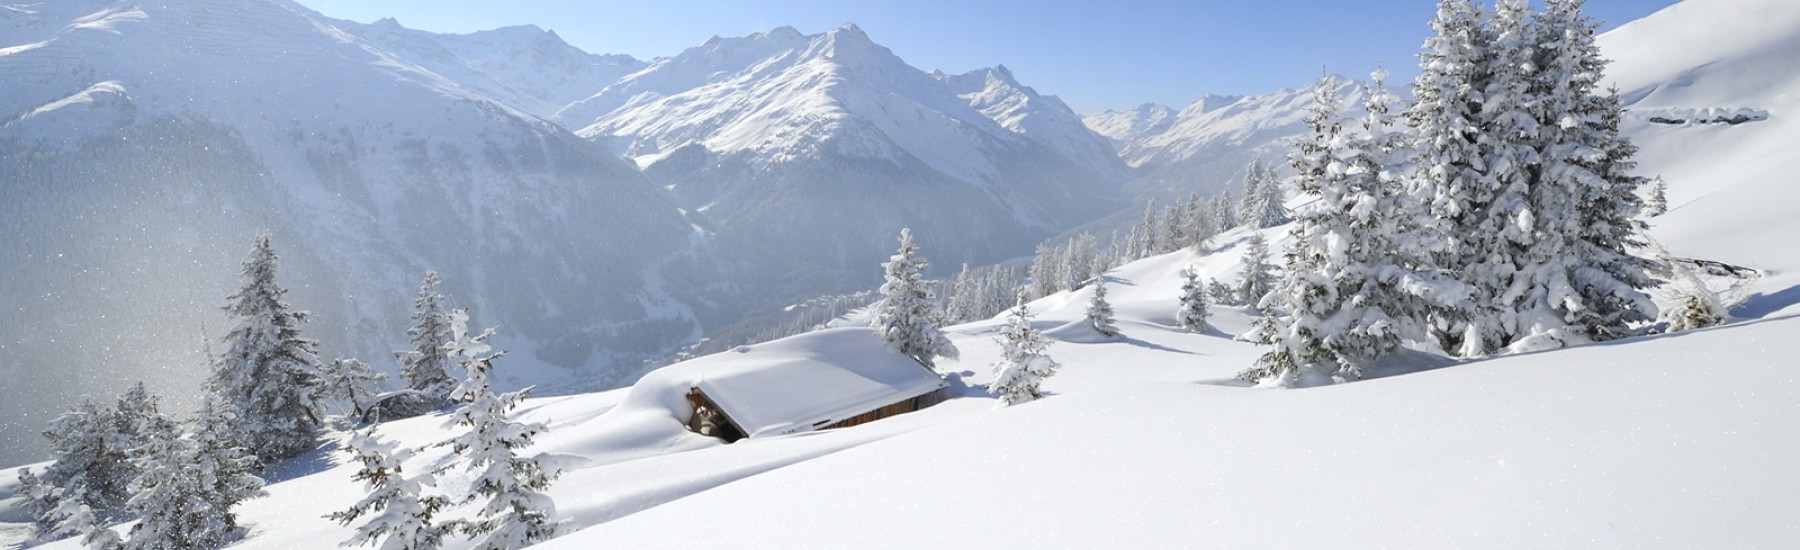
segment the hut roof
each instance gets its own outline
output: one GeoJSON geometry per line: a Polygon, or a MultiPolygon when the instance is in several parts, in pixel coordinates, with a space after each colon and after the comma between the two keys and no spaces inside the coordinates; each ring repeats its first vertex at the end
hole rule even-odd
{"type": "Polygon", "coordinates": [[[941,378],[908,358],[891,350],[873,329],[864,328],[839,328],[819,331],[703,357],[664,367],[645,376],[634,391],[654,387],[678,396],[697,386],[750,437],[811,431],[848,417],[931,392],[946,385],[941,378]]]}

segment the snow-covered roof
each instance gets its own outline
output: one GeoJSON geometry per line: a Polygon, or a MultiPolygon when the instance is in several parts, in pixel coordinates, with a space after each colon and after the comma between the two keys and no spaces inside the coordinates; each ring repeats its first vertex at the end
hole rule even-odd
{"type": "Polygon", "coordinates": [[[632,390],[680,395],[697,386],[750,437],[810,431],[862,413],[928,393],[946,385],[938,376],[907,357],[892,351],[872,328],[833,328],[690,360],[651,372],[632,390]]]}

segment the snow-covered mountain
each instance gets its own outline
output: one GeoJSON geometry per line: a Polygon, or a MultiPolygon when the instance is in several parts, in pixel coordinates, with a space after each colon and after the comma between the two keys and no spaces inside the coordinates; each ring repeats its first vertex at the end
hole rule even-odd
{"type": "MultiPolygon", "coordinates": [[[[237,270],[257,230],[272,230],[293,305],[316,313],[306,333],[322,342],[325,356],[353,355],[389,367],[389,349],[403,341],[411,296],[428,268],[442,272],[447,290],[483,324],[498,326],[522,366],[499,376],[510,384],[607,383],[595,371],[631,354],[656,353],[697,331],[687,308],[646,271],[687,247],[692,229],[674,204],[630,165],[564,130],[405,60],[286,0],[173,0],[153,3],[81,0],[6,6],[0,16],[0,179],[7,186],[0,207],[0,301],[10,313],[0,318],[0,396],[9,414],[47,415],[87,394],[106,395],[141,377],[157,392],[186,398],[200,386],[203,339],[229,331],[217,309],[238,284],[237,270]]],[[[40,447],[38,422],[4,422],[6,458],[40,447]]]]}
{"type": "Polygon", "coordinates": [[[1163,132],[1174,122],[1178,111],[1171,107],[1156,103],[1146,103],[1127,110],[1109,110],[1084,117],[1083,121],[1086,126],[1107,139],[1117,148],[1163,132]]]}
{"type": "Polygon", "coordinates": [[[662,59],[558,113],[557,121],[635,161],[653,181],[667,186],[687,210],[702,214],[718,240],[712,249],[741,260],[753,277],[833,281],[848,288],[870,285],[874,273],[863,268],[885,258],[901,226],[910,226],[940,264],[991,261],[1017,254],[1044,237],[1119,207],[1118,183],[1128,176],[1124,167],[1064,103],[1019,84],[1003,66],[956,76],[914,69],[852,24],[817,35],[804,35],[789,26],[738,38],[715,38],[673,57],[662,59]]]}
{"type": "Polygon", "coordinates": [[[540,117],[549,118],[568,105],[645,67],[646,63],[626,55],[602,55],[589,53],[566,43],[553,31],[544,30],[534,25],[515,26],[466,34],[442,34],[406,28],[390,17],[368,24],[332,19],[331,24],[409,62],[455,81],[459,85],[540,117]]]}
{"type": "MultiPolygon", "coordinates": [[[[1094,130],[1111,138],[1124,162],[1136,169],[1137,177],[1126,186],[1135,198],[1161,198],[1197,192],[1207,196],[1226,190],[1240,194],[1245,167],[1255,158],[1281,165],[1289,140],[1304,132],[1305,109],[1312,102],[1312,85],[1251,96],[1204,96],[1178,111],[1152,103],[1128,111],[1109,111],[1087,117],[1083,121],[1094,130]]],[[[1354,79],[1340,77],[1337,81],[1350,116],[1360,111],[1362,84],[1354,79]]]]}

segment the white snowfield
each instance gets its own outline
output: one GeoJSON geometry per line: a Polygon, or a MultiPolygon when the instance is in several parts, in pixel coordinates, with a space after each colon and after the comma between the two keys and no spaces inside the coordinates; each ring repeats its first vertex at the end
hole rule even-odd
{"type": "MultiPolygon", "coordinates": [[[[1795,548],[1800,537],[1800,322],[1800,194],[1794,87],[1800,67],[1783,57],[1800,48],[1800,3],[1777,0],[1690,0],[1602,37],[1622,93],[1644,109],[1748,108],[1768,111],[1768,119],[1736,125],[1634,125],[1643,173],[1668,179],[1672,211],[1653,220],[1653,236],[1677,256],[1723,261],[1761,271],[1736,297],[1731,325],[1459,364],[1415,352],[1370,370],[1381,378],[1298,390],[1252,390],[1234,379],[1262,350],[1234,339],[1252,320],[1243,309],[1213,306],[1213,331],[1192,335],[1174,327],[1181,270],[1191,265],[1209,278],[1236,279],[1245,230],[1223,234],[1210,255],[1185,251],[1139,260],[1105,274],[1123,337],[1104,339],[1081,322],[1091,289],[1060,293],[1030,304],[1062,369],[1046,383],[1047,399],[1000,410],[984,392],[1002,318],[948,328],[963,358],[940,362],[958,396],[935,407],[845,429],[750,438],[729,445],[685,431],[683,391],[704,373],[754,372],[773,362],[815,361],[844,367],[901,360],[863,329],[840,327],[699,359],[649,375],[634,389],[527,401],[516,416],[550,426],[532,450],[584,458],[550,488],[565,533],[542,548],[901,548],[931,547],[1188,548],[1795,548]]],[[[345,455],[331,450],[294,460],[270,477],[269,497],[244,503],[242,548],[327,548],[352,532],[321,517],[361,497],[345,455]]],[[[440,416],[385,423],[383,435],[423,447],[447,438],[440,416]]],[[[411,473],[446,463],[446,449],[427,449],[406,467],[411,473]]],[[[451,470],[437,488],[458,495],[468,480],[451,470]]],[[[16,524],[0,523],[0,547],[23,535],[16,524]]],[[[13,500],[0,500],[0,522],[20,520],[13,500]]],[[[13,472],[0,473],[0,499],[14,491],[13,472]]],[[[1276,248],[1285,244],[1285,228],[1263,230],[1276,248]]]]}

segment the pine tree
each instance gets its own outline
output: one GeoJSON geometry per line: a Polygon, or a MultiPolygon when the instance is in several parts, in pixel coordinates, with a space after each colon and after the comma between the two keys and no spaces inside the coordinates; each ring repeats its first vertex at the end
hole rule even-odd
{"type": "Polygon", "coordinates": [[[229,298],[232,303],[224,309],[237,320],[237,325],[223,339],[229,349],[220,357],[208,382],[210,392],[223,398],[238,421],[233,431],[236,442],[245,449],[253,449],[259,460],[259,467],[316,448],[321,423],[315,398],[318,385],[316,343],[301,336],[298,327],[307,318],[306,312],[292,311],[282,298],[286,292],[275,280],[278,258],[266,233],[257,237],[251,254],[243,267],[244,287],[229,298]]]}
{"type": "Polygon", "coordinates": [[[1667,190],[1667,183],[1660,175],[1651,180],[1651,193],[1646,204],[1646,210],[1645,212],[1647,217],[1657,217],[1667,213],[1668,209],[1667,190]]]}
{"type": "Polygon", "coordinates": [[[1560,232],[1569,241],[1560,279],[1574,289],[1578,301],[1556,295],[1551,310],[1567,322],[1575,340],[1611,340],[1629,335],[1632,324],[1655,319],[1658,310],[1644,290],[1659,284],[1647,273],[1656,267],[1650,260],[1631,254],[1630,249],[1645,246],[1644,202],[1638,194],[1648,179],[1634,175],[1636,147],[1618,132],[1622,106],[1615,92],[1599,89],[1605,63],[1594,40],[1598,25],[1580,13],[1584,0],[1548,0],[1546,9],[1536,20],[1536,33],[1546,44],[1537,63],[1543,69],[1534,87],[1549,99],[1539,121],[1547,131],[1545,181],[1555,183],[1542,188],[1567,190],[1568,194],[1545,193],[1541,201],[1570,205],[1573,228],[1563,227],[1560,232]]]}
{"type": "Polygon", "coordinates": [[[1242,267],[1239,274],[1239,282],[1236,293],[1239,300],[1254,311],[1260,311],[1264,309],[1261,303],[1264,297],[1275,288],[1276,277],[1271,271],[1270,252],[1266,238],[1259,232],[1253,231],[1247,240],[1246,249],[1241,261],[1242,267]]]}
{"type": "Polygon", "coordinates": [[[37,511],[36,522],[41,535],[48,537],[75,533],[64,526],[81,526],[82,522],[71,523],[71,514],[84,513],[93,516],[88,523],[117,519],[131,495],[131,481],[139,473],[131,459],[142,454],[149,440],[174,431],[172,422],[157,412],[155,401],[139,382],[120,397],[117,407],[108,407],[86,399],[73,409],[53,419],[44,435],[50,441],[54,462],[34,481],[42,487],[28,502],[28,507],[37,511]]]}
{"type": "Polygon", "coordinates": [[[434,550],[441,547],[443,539],[457,528],[461,523],[434,524],[435,515],[450,505],[450,501],[442,495],[422,496],[422,487],[434,485],[434,480],[429,472],[412,478],[405,477],[402,465],[413,457],[413,451],[390,441],[381,441],[372,426],[351,435],[345,449],[363,466],[351,479],[365,483],[368,494],[349,509],[330,514],[326,517],[347,526],[365,515],[370,515],[368,521],[358,527],[352,539],[344,542],[344,546],[380,543],[381,550],[434,550]]]}
{"type": "Polygon", "coordinates": [[[321,398],[342,402],[347,408],[347,414],[359,419],[373,402],[387,376],[385,373],[374,372],[365,362],[352,358],[341,358],[322,365],[319,373],[321,398]]]}
{"type": "Polygon", "coordinates": [[[1159,216],[1160,210],[1153,198],[1146,202],[1144,213],[1137,230],[1141,236],[1137,258],[1140,259],[1158,254],[1163,247],[1163,243],[1160,240],[1162,232],[1159,216]]]}
{"type": "Polygon", "coordinates": [[[442,350],[449,338],[448,319],[449,312],[445,304],[446,298],[438,291],[441,283],[435,271],[427,271],[414,302],[413,324],[406,332],[414,349],[394,352],[401,365],[401,374],[408,389],[419,392],[430,401],[443,405],[449,403],[449,393],[458,383],[452,371],[452,363],[442,350]]]}
{"type": "Polygon", "coordinates": [[[56,505],[55,487],[43,482],[40,477],[28,468],[20,468],[17,472],[17,488],[14,493],[18,499],[18,506],[32,521],[33,528],[40,536],[47,537],[54,528],[54,524],[46,524],[44,520],[51,518],[56,505]]]}
{"type": "Polygon", "coordinates": [[[967,263],[964,263],[953,281],[949,302],[945,312],[945,320],[949,323],[957,323],[969,321],[977,318],[978,310],[979,289],[980,283],[972,273],[967,263]]]}
{"type": "Polygon", "coordinates": [[[1212,241],[1221,230],[1219,223],[1214,217],[1211,205],[1197,195],[1191,195],[1186,206],[1190,238],[1189,245],[1195,252],[1204,252],[1212,246],[1212,241]]]}
{"type": "Polygon", "coordinates": [[[496,395],[487,379],[493,361],[503,356],[504,352],[489,353],[491,349],[484,341],[492,334],[492,329],[472,336],[467,331],[467,313],[457,309],[451,316],[452,342],[446,346],[447,355],[460,361],[467,375],[452,393],[452,398],[464,404],[452,414],[448,427],[461,427],[467,430],[444,443],[460,456],[463,466],[474,474],[469,501],[487,498],[476,519],[462,526],[463,531],[475,539],[476,547],[486,550],[504,550],[522,547],[554,537],[556,530],[554,502],[543,492],[560,472],[561,466],[546,453],[527,458],[518,455],[521,450],[531,445],[534,437],[547,429],[540,423],[522,423],[509,421],[506,416],[529,394],[530,388],[496,395]]]}
{"type": "Polygon", "coordinates": [[[899,250],[884,265],[887,281],[879,288],[883,298],[877,308],[879,312],[874,325],[892,348],[929,369],[935,369],[935,358],[942,357],[954,359],[958,356],[958,350],[935,324],[940,317],[923,277],[928,262],[918,256],[918,246],[914,243],[909,229],[901,229],[899,250]]]}
{"type": "Polygon", "coordinates": [[[1280,183],[1273,170],[1254,160],[1246,170],[1245,183],[1245,194],[1240,205],[1239,219],[1245,226],[1254,229],[1273,227],[1288,222],[1288,216],[1284,206],[1284,199],[1280,183]]]}
{"type": "Polygon", "coordinates": [[[1211,204],[1213,211],[1213,217],[1218,228],[1218,232],[1225,232],[1243,224],[1239,221],[1236,204],[1229,189],[1221,191],[1211,204]]]}
{"type": "Polygon", "coordinates": [[[1034,297],[1043,297],[1056,292],[1061,277],[1058,271],[1061,266],[1059,249],[1048,240],[1037,245],[1029,271],[1030,283],[1030,295],[1034,297]]]}
{"type": "Polygon", "coordinates": [[[1044,352],[1050,343],[1030,326],[1031,316],[1024,297],[1019,296],[1008,320],[1008,325],[999,332],[998,341],[1002,347],[1002,357],[992,365],[997,373],[990,390],[999,397],[1000,406],[1016,405],[1043,397],[1040,385],[1061,366],[1044,352]]]}
{"type": "Polygon", "coordinates": [[[1360,378],[1362,366],[1397,349],[1403,337],[1423,336],[1425,300],[1456,301],[1460,287],[1430,274],[1411,271],[1418,259],[1404,254],[1415,247],[1414,229],[1405,223],[1417,209],[1400,190],[1400,184],[1387,169],[1399,142],[1388,114],[1392,100],[1382,83],[1386,71],[1378,71],[1365,97],[1366,116],[1359,132],[1345,132],[1335,79],[1328,77],[1315,86],[1315,100],[1306,121],[1312,133],[1290,156],[1298,192],[1312,200],[1296,212],[1288,250],[1286,278],[1268,300],[1287,314],[1274,319],[1273,356],[1259,360],[1259,368],[1281,379],[1285,368],[1313,369],[1341,380],[1360,378]]]}
{"type": "Polygon", "coordinates": [[[1252,367],[1240,373],[1237,378],[1270,387],[1292,387],[1297,384],[1299,375],[1299,366],[1295,361],[1293,355],[1284,348],[1282,337],[1284,332],[1279,321],[1271,311],[1265,310],[1252,325],[1251,330],[1239,338],[1259,345],[1277,349],[1263,354],[1252,367]]]}
{"type": "MultiPolygon", "coordinates": [[[[1484,155],[1482,107],[1491,72],[1489,46],[1495,41],[1487,23],[1487,15],[1470,0],[1441,0],[1421,60],[1421,72],[1413,83],[1414,100],[1406,114],[1408,126],[1415,135],[1413,187],[1411,194],[1426,200],[1436,233],[1443,236],[1443,242],[1435,247],[1430,264],[1452,272],[1462,272],[1482,259],[1496,231],[1482,223],[1495,194],[1484,155]]],[[[1470,319],[1485,314],[1475,302],[1458,307],[1434,310],[1434,332],[1444,350],[1475,355],[1485,353],[1488,345],[1475,329],[1476,339],[1463,338],[1473,327],[1470,319]]],[[[1494,281],[1476,281],[1466,276],[1462,281],[1474,288],[1477,300],[1493,294],[1494,281]]]]}
{"type": "Polygon", "coordinates": [[[1181,200],[1178,198],[1164,208],[1159,218],[1160,233],[1158,239],[1160,246],[1157,252],[1166,253],[1181,249],[1187,245],[1189,237],[1187,233],[1188,220],[1181,200]]]}
{"type": "Polygon", "coordinates": [[[135,550],[215,549],[237,537],[236,514],[231,510],[244,500],[264,496],[262,480],[250,473],[257,461],[238,444],[234,427],[238,422],[234,407],[217,396],[207,395],[193,419],[187,436],[159,440],[151,444],[151,452],[137,459],[142,473],[134,482],[135,493],[129,503],[129,509],[140,514],[140,521],[132,528],[125,548],[135,550]]]}
{"type": "Polygon", "coordinates": [[[1116,325],[1113,308],[1107,300],[1106,282],[1104,276],[1100,276],[1095,280],[1092,296],[1086,311],[1086,319],[1093,328],[1102,335],[1110,338],[1120,336],[1120,331],[1116,325]]]}
{"type": "Polygon", "coordinates": [[[1209,328],[1208,321],[1210,314],[1208,307],[1206,295],[1206,286],[1203,282],[1197,269],[1189,265],[1182,273],[1184,278],[1177,316],[1177,324],[1186,331],[1197,333],[1203,333],[1209,328]]]}
{"type": "Polygon", "coordinates": [[[1229,285],[1216,279],[1209,279],[1207,283],[1207,296],[1210,303],[1218,304],[1224,306],[1232,306],[1241,305],[1236,296],[1236,291],[1229,285]]]}

